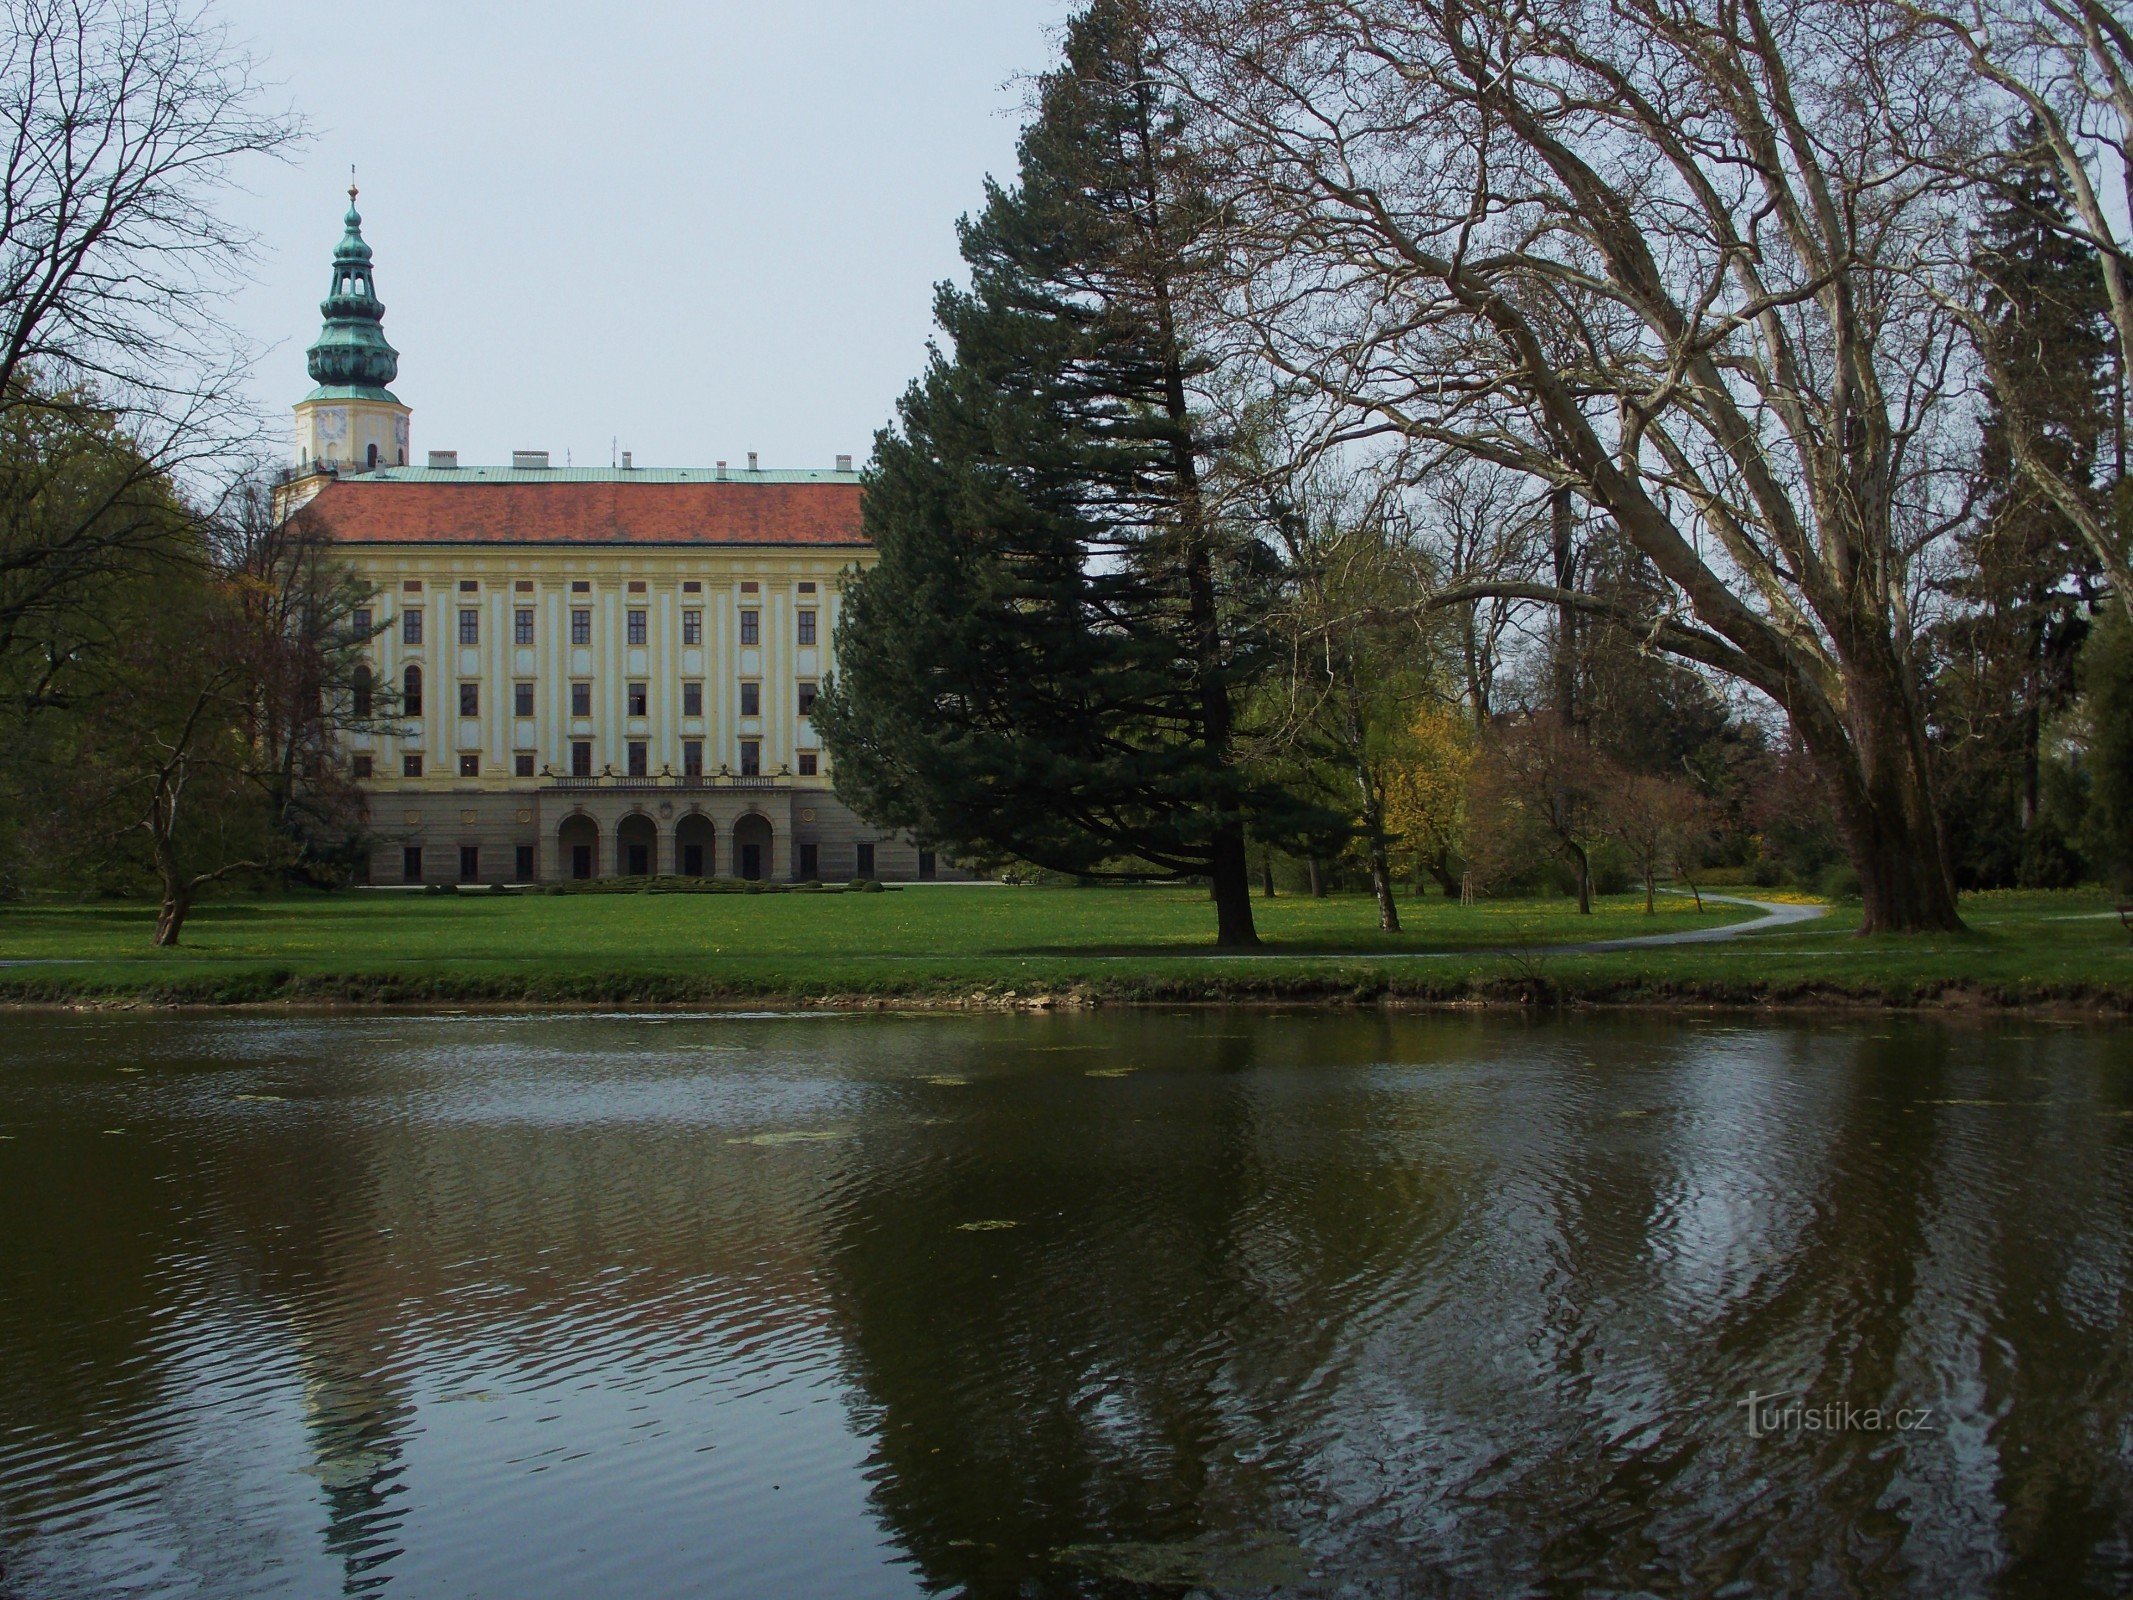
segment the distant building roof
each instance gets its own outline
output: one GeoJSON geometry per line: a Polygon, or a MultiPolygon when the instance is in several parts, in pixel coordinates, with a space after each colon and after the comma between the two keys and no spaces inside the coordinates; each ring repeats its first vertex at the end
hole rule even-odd
{"type": "Polygon", "coordinates": [[[858,474],[832,471],[734,471],[721,478],[717,469],[434,468],[394,467],[332,478],[307,503],[334,541],[350,545],[411,544],[647,546],[863,546],[858,474]]]}

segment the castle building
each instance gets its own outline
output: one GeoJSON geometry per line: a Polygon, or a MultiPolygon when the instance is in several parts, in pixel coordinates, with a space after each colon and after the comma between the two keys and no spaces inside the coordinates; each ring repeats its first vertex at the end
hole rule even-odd
{"type": "Polygon", "coordinates": [[[372,883],[515,882],[657,873],[776,880],[961,877],[906,840],[871,829],[837,799],[809,709],[829,670],[842,577],[874,559],[861,528],[859,479],[845,456],[830,470],[691,468],[554,468],[544,452],[514,452],[509,466],[461,466],[452,451],[410,463],[410,410],[386,387],[398,377],[352,188],[319,339],[307,352],[315,388],[296,405],[296,461],[282,489],[284,511],[309,517],[374,593],[357,625],[377,630],[355,692],[357,716],[390,709],[392,718],[348,737],[346,756],[368,803],[372,883]]]}

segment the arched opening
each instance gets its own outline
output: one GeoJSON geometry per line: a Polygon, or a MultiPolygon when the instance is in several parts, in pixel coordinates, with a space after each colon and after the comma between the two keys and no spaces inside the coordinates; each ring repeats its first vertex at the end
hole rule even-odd
{"type": "Polygon", "coordinates": [[[762,880],[768,873],[772,842],[772,831],[769,821],[760,815],[752,813],[737,819],[732,831],[732,851],[733,863],[739,877],[752,881],[762,880]]]}
{"type": "Polygon", "coordinates": [[[616,835],[618,872],[627,876],[648,876],[654,871],[657,837],[656,828],[651,819],[640,813],[634,813],[619,822],[616,835]]]}
{"type": "Polygon", "coordinates": [[[367,467],[371,470],[375,470],[379,462],[379,451],[376,443],[370,443],[367,448],[367,467]]]}
{"type": "Polygon", "coordinates": [[[677,871],[683,876],[700,878],[713,875],[715,868],[715,830],[709,818],[697,813],[692,813],[681,818],[675,829],[677,871]]]}
{"type": "Polygon", "coordinates": [[[563,820],[558,833],[562,872],[571,879],[588,880],[594,877],[599,833],[597,826],[589,816],[575,814],[563,820]]]}
{"type": "Polygon", "coordinates": [[[423,713],[423,686],[422,673],[419,666],[411,664],[404,670],[402,694],[402,714],[407,717],[420,717],[423,713]]]}
{"type": "Polygon", "coordinates": [[[368,664],[357,664],[352,676],[352,716],[357,719],[368,719],[372,714],[373,692],[373,675],[368,664]]]}

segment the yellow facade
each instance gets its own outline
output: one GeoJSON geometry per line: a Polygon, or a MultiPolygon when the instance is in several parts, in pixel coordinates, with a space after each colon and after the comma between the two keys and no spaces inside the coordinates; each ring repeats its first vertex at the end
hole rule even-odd
{"type": "Polygon", "coordinates": [[[592,774],[631,775],[632,744],[642,746],[643,775],[683,774],[695,743],[705,774],[742,771],[745,741],[754,742],[760,776],[787,775],[797,787],[827,789],[827,757],[800,706],[802,686],[816,687],[828,676],[841,573],[872,552],[705,548],[610,550],[584,547],[349,546],[344,553],[374,590],[375,668],[379,684],[398,690],[409,664],[422,671],[424,716],[407,719],[407,738],[355,737],[350,753],[372,755],[375,780],[410,792],[504,790],[524,785],[517,757],[532,757],[533,776],[573,776],[574,745],[590,744],[592,774]],[[422,754],[422,778],[403,777],[401,756],[422,754]],[[521,684],[531,685],[532,715],[517,715],[521,684]],[[584,644],[572,643],[575,612],[587,612],[584,644]],[[571,703],[577,685],[585,685],[589,709],[579,716],[571,703]],[[476,714],[460,716],[461,688],[472,688],[476,714]],[[419,613],[420,643],[408,643],[406,617],[419,613]],[[744,715],[745,685],[755,685],[756,714],[744,715]],[[461,777],[461,757],[474,756],[479,775],[461,777]],[[743,643],[748,613],[754,613],[755,644],[743,643]],[[687,711],[691,684],[698,686],[701,711],[687,711]],[[632,613],[641,613],[643,643],[636,643],[632,613]],[[631,704],[637,685],[644,691],[641,714],[631,704]],[[800,771],[810,755],[818,768],[812,777],[800,771]],[[809,620],[814,643],[801,642],[809,620]]]}

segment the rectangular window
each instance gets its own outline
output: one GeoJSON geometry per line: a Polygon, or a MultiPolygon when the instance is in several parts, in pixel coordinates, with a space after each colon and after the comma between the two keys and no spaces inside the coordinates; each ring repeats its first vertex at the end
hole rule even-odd
{"type": "Polygon", "coordinates": [[[592,713],[591,695],[592,687],[590,682],[572,682],[571,689],[571,715],[575,718],[589,718],[592,713]]]}
{"type": "Polygon", "coordinates": [[[535,758],[532,752],[516,752],[514,756],[514,777],[524,779],[529,779],[535,777],[535,758]]]}
{"type": "Polygon", "coordinates": [[[797,611],[797,644],[803,647],[814,646],[817,642],[817,611],[811,608],[797,611]]]}
{"type": "Polygon", "coordinates": [[[591,741],[573,741],[571,748],[571,768],[573,777],[588,778],[592,776],[592,746],[591,741]]]}
{"type": "Polygon", "coordinates": [[[571,594],[589,594],[591,590],[590,582],[585,580],[574,580],[570,586],[571,594]]]}
{"type": "Polygon", "coordinates": [[[647,641],[647,612],[643,609],[630,609],[627,613],[627,643],[633,646],[644,646],[647,641]]]}
{"type": "Polygon", "coordinates": [[[475,608],[463,608],[459,610],[458,631],[459,644],[466,646],[478,645],[479,641],[479,610],[475,608]]]}
{"type": "Polygon", "coordinates": [[[458,585],[459,593],[479,593],[479,580],[459,580],[458,585]]]}
{"type": "Polygon", "coordinates": [[[480,873],[479,864],[479,847],[475,845],[461,845],[459,849],[459,880],[464,883],[478,882],[480,873]]]}
{"type": "Polygon", "coordinates": [[[682,643],[689,646],[701,645],[702,639],[702,614],[700,610],[690,609],[682,613],[682,643]]]}
{"type": "Polygon", "coordinates": [[[532,594],[536,588],[533,580],[516,580],[513,585],[515,594],[532,594]]]}
{"type": "Polygon", "coordinates": [[[648,685],[639,682],[627,684],[627,714],[632,717],[644,717],[648,715],[648,685]]]}
{"type": "Polygon", "coordinates": [[[856,845],[855,876],[864,879],[872,879],[875,874],[875,845],[871,842],[861,842],[856,845]]]}
{"type": "Polygon", "coordinates": [[[514,715],[519,718],[532,718],[535,714],[535,705],[534,684],[529,681],[521,681],[514,684],[514,715]]]}
{"type": "Polygon", "coordinates": [[[571,643],[575,646],[589,645],[591,641],[591,612],[589,608],[575,608],[571,611],[570,634],[571,643]]]}
{"type": "Polygon", "coordinates": [[[813,707],[818,697],[819,689],[816,683],[803,681],[798,685],[797,698],[797,714],[804,719],[811,716],[813,707]]]}
{"type": "Polygon", "coordinates": [[[471,718],[479,716],[479,685],[475,682],[462,682],[459,686],[459,713],[461,717],[471,718]]]}
{"type": "Polygon", "coordinates": [[[643,777],[647,775],[647,763],[648,747],[645,741],[631,741],[627,748],[628,775],[632,777],[643,777]]]}
{"type": "Polygon", "coordinates": [[[403,848],[403,881],[409,883],[418,883],[422,881],[422,849],[418,846],[408,846],[403,848]]]}
{"type": "Polygon", "coordinates": [[[699,717],[703,714],[702,695],[702,686],[700,682],[691,681],[683,684],[683,716],[699,717]]]}
{"type": "Polygon", "coordinates": [[[352,777],[358,780],[367,780],[373,776],[373,757],[368,753],[355,754],[351,759],[351,769],[352,777]]]}
{"type": "Polygon", "coordinates": [[[818,775],[819,757],[815,750],[802,750],[797,753],[797,770],[799,775],[809,777],[818,775]]]}
{"type": "Polygon", "coordinates": [[[459,755],[458,770],[460,778],[478,778],[480,774],[480,755],[474,752],[464,752],[459,755]]]}
{"type": "Polygon", "coordinates": [[[814,881],[819,879],[819,849],[816,841],[801,841],[798,845],[798,859],[797,877],[803,881],[814,881]]]}
{"type": "Polygon", "coordinates": [[[752,739],[745,739],[740,742],[740,775],[745,776],[759,776],[761,772],[761,741],[752,739]]]}
{"type": "Polygon", "coordinates": [[[813,594],[817,592],[817,584],[813,581],[802,581],[797,584],[797,591],[802,594],[813,594]]]}
{"type": "Polygon", "coordinates": [[[423,643],[423,612],[418,608],[408,610],[403,613],[402,639],[405,645],[418,646],[423,643]]]}
{"type": "Polygon", "coordinates": [[[740,613],[740,643],[744,646],[754,646],[760,643],[760,611],[753,608],[743,608],[740,613]]]}
{"type": "Polygon", "coordinates": [[[919,878],[923,881],[933,881],[936,876],[936,856],[932,850],[920,850],[917,855],[917,868],[919,878]]]}
{"type": "Polygon", "coordinates": [[[535,643],[534,626],[534,609],[530,607],[521,607],[514,610],[514,644],[520,646],[531,646],[535,643]]]}
{"type": "Polygon", "coordinates": [[[357,638],[368,638],[373,630],[373,617],[370,608],[356,608],[353,613],[352,624],[352,631],[357,638]]]}
{"type": "Polygon", "coordinates": [[[682,589],[685,594],[700,594],[702,590],[702,584],[700,580],[688,580],[683,583],[682,589]]]}
{"type": "Polygon", "coordinates": [[[703,773],[703,743],[699,740],[684,740],[682,747],[685,775],[691,777],[700,777],[703,773]]]}
{"type": "Polygon", "coordinates": [[[514,858],[514,877],[517,882],[531,882],[536,878],[535,847],[531,845],[520,845],[515,847],[514,858]]]}
{"type": "Polygon", "coordinates": [[[424,758],[422,752],[404,752],[402,761],[403,776],[407,778],[422,778],[424,758]]]}
{"type": "Polygon", "coordinates": [[[756,717],[761,715],[761,704],[760,683],[753,681],[745,681],[740,684],[740,715],[744,717],[756,717]]]}

